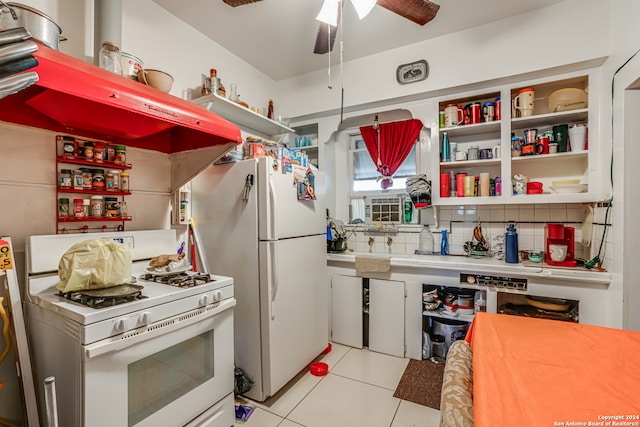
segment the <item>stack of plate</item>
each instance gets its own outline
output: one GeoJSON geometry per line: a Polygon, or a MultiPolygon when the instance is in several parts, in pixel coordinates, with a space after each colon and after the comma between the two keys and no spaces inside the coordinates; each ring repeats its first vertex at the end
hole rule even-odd
{"type": "Polygon", "coordinates": [[[581,193],[586,192],[588,188],[588,184],[581,184],[578,179],[572,180],[568,179],[566,180],[552,181],[550,188],[554,193],[562,194],[573,193],[581,193]]]}

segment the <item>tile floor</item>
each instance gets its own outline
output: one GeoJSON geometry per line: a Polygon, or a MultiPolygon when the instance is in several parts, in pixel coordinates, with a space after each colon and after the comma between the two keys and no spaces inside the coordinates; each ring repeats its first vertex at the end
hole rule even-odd
{"type": "Polygon", "coordinates": [[[300,373],[276,395],[261,403],[254,402],[240,397],[236,399],[237,403],[255,406],[255,410],[247,422],[235,426],[258,427],[419,427],[438,427],[440,420],[440,411],[393,397],[393,394],[409,360],[370,351],[357,349],[333,343],[331,352],[318,358],[329,365],[329,373],[323,377],[312,376],[307,370],[300,373]]]}

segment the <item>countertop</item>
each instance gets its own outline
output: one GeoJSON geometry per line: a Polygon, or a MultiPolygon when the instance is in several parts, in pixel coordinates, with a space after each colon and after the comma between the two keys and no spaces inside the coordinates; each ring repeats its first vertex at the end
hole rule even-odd
{"type": "Polygon", "coordinates": [[[329,266],[338,263],[355,263],[356,256],[360,256],[390,258],[391,268],[398,267],[422,269],[427,268],[446,270],[456,270],[469,273],[496,274],[523,277],[579,281],[595,284],[610,284],[612,275],[608,272],[589,270],[583,267],[570,268],[549,266],[543,263],[539,264],[528,262],[509,264],[491,257],[481,258],[453,255],[444,256],[439,254],[423,255],[345,252],[346,253],[327,253],[327,259],[329,266]]]}

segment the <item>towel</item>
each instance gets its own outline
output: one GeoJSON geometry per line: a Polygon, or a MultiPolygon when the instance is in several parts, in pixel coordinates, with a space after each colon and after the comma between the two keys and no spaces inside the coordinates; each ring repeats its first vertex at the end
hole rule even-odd
{"type": "Polygon", "coordinates": [[[390,267],[390,257],[368,256],[356,255],[355,260],[355,268],[357,273],[372,272],[385,272],[389,271],[390,267]]]}

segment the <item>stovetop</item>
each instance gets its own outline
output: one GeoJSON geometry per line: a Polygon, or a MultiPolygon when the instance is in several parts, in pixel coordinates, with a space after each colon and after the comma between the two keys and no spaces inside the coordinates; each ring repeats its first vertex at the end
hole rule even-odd
{"type": "MultiPolygon", "coordinates": [[[[186,286],[178,286],[162,283],[164,281],[175,281],[175,277],[167,275],[156,281],[146,273],[138,268],[138,275],[134,274],[135,279],[134,284],[142,287],[140,295],[125,301],[100,301],[96,304],[90,303],[86,305],[81,302],[86,298],[80,295],[61,295],[56,286],[59,280],[58,276],[54,274],[44,276],[30,277],[28,281],[28,294],[27,301],[56,312],[81,324],[86,325],[137,313],[162,310],[164,316],[180,314],[168,308],[168,304],[175,301],[198,295],[208,295],[208,303],[221,298],[215,294],[222,288],[228,287],[232,289],[224,292],[224,297],[233,296],[233,278],[215,275],[203,275],[192,273],[185,274],[189,279],[186,286]],[[210,281],[203,280],[208,277],[210,281]]],[[[161,316],[155,315],[156,320],[161,316]]]]}

